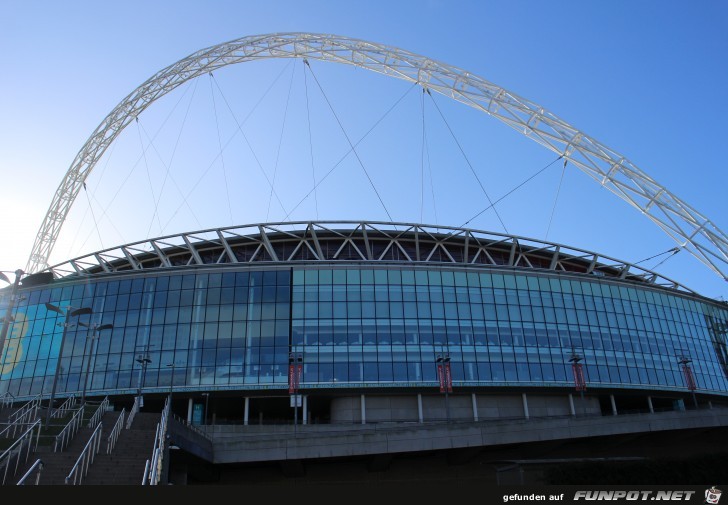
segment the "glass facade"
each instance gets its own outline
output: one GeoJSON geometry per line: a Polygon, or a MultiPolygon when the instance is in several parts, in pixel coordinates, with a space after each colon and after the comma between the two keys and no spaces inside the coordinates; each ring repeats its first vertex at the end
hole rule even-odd
{"type": "Polygon", "coordinates": [[[669,390],[686,388],[678,357],[688,356],[699,391],[728,396],[727,308],[723,305],[662,289],[590,276],[562,275],[524,270],[462,269],[440,266],[342,264],[336,267],[270,265],[265,271],[245,265],[227,265],[198,272],[169,270],[85,280],[66,280],[49,286],[21,289],[2,359],[0,391],[23,397],[50,393],[58,365],[57,395],[81,392],[85,381],[89,394],[130,394],[142,386],[145,391],[287,389],[289,352],[303,356],[302,388],[412,387],[437,385],[436,356],[448,352],[455,386],[483,386],[574,387],[569,358],[573,352],[580,354],[589,388],[602,386],[669,390]],[[46,302],[61,307],[92,307],[93,314],[68,319],[46,308],[46,302]],[[114,328],[93,332],[93,325],[111,324],[114,328]]]}

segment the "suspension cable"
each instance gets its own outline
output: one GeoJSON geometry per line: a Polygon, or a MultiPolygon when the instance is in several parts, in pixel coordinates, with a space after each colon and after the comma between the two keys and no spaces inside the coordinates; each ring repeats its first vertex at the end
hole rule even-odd
{"type": "MultiPolygon", "coordinates": [[[[309,147],[311,164],[311,171],[315,206],[316,218],[319,219],[318,202],[316,187],[316,174],[312,141],[312,135],[308,89],[307,80],[307,74],[304,67],[303,71],[306,105],[308,132],[309,147]]],[[[305,66],[305,59],[303,63],[305,66]]]]}
{"type": "Polygon", "coordinates": [[[152,197],[154,204],[154,211],[152,216],[150,220],[149,226],[147,232],[147,236],[149,236],[155,218],[156,218],[160,229],[160,235],[162,229],[161,222],[158,215],[158,201],[154,192],[154,190],[149,169],[148,161],[141,133],[141,129],[139,126],[139,120],[138,115],[135,119],[137,127],[140,145],[143,153],[144,159],[144,163],[146,170],[147,179],[149,184],[152,197]]]}
{"type": "Polygon", "coordinates": [[[306,60],[304,62],[309,70],[323,96],[336,120],[339,126],[358,162],[365,174],[369,182],[386,213],[390,221],[394,221],[381,196],[362,161],[351,140],[322,87],[317,77],[306,60]]]}
{"type": "Polygon", "coordinates": [[[242,125],[235,114],[220,86],[212,73],[211,76],[218,90],[234,120],[240,133],[245,141],[261,173],[264,177],[284,213],[287,213],[284,205],[274,188],[273,185],[265,171],[247,136],[242,129],[242,125]]]}
{"type": "MultiPolygon", "coordinates": [[[[676,246],[660,253],[654,255],[632,263],[633,265],[637,265],[666,254],[670,253],[670,256],[668,258],[680,251],[681,250],[679,246],[676,246]]],[[[662,262],[657,265],[658,266],[667,259],[666,257],[662,262]]]]}
{"type": "MultiPolygon", "coordinates": [[[[286,102],[279,140],[276,156],[272,181],[274,186],[275,185],[279,163],[281,148],[283,140],[289,105],[294,76],[296,67],[292,66],[291,75],[286,102]]],[[[271,190],[269,195],[269,199],[266,216],[266,221],[268,221],[273,194],[273,186],[271,186],[271,190]]]]}
{"type": "Polygon", "coordinates": [[[494,205],[495,205],[488,194],[482,182],[478,176],[458,139],[455,135],[452,129],[431,93],[428,89],[427,92],[441,117],[448,129],[452,137],[459,149],[469,168],[487,199],[490,205],[486,210],[492,207],[501,225],[507,234],[509,233],[500,215],[494,205]]]}
{"type": "Polygon", "coordinates": [[[671,250],[671,254],[667,256],[658,263],[651,268],[651,270],[655,270],[669,259],[681,251],[681,247],[676,247],[671,250]]]}
{"type": "MultiPolygon", "coordinates": [[[[436,202],[434,181],[432,171],[432,164],[429,149],[429,144],[427,135],[427,131],[425,125],[423,125],[423,143],[424,155],[426,155],[429,180],[434,214],[435,218],[435,222],[438,223],[439,221],[436,202]]],[[[424,88],[423,90],[422,98],[423,106],[423,115],[424,113],[424,88]]]]}
{"type": "MultiPolygon", "coordinates": [[[[205,171],[199,177],[186,196],[183,194],[183,202],[175,210],[165,225],[165,229],[176,216],[184,205],[186,205],[191,209],[187,200],[187,199],[204,178],[217,161],[218,154],[212,161],[205,171]]],[[[248,113],[243,120],[242,122],[243,126],[247,121],[278,81],[290,64],[292,62],[289,62],[274,79],[260,98],[248,113]]],[[[237,135],[237,131],[228,137],[222,148],[223,152],[235,137],[237,135]]]]}
{"type": "Polygon", "coordinates": [[[223,176],[225,184],[225,189],[228,207],[229,216],[231,225],[235,224],[234,223],[230,196],[229,187],[225,162],[222,145],[219,122],[216,104],[213,81],[212,78],[212,74],[210,71],[210,89],[216,126],[217,137],[218,141],[219,155],[223,172],[223,176]]]}
{"type": "Polygon", "coordinates": [[[423,221],[424,203],[424,167],[425,145],[425,119],[424,100],[425,88],[423,88],[420,101],[421,109],[421,125],[422,129],[421,150],[421,158],[420,177],[421,181],[420,194],[420,217],[419,222],[422,223],[423,221]]]}
{"type": "MultiPolygon", "coordinates": [[[[156,146],[151,139],[143,124],[139,123],[143,133],[144,133],[149,140],[151,147],[156,154],[160,161],[165,167],[165,178],[163,183],[162,190],[166,185],[167,179],[171,180],[183,200],[182,205],[186,205],[192,216],[200,227],[202,227],[199,219],[194,211],[193,207],[189,204],[188,197],[190,195],[185,196],[182,190],[170,171],[171,163],[173,161],[174,153],[170,159],[169,164],[164,161],[156,146]]],[[[165,224],[162,228],[160,233],[163,233],[164,231],[169,225],[174,215],[165,224]]],[[[175,144],[175,151],[177,147],[175,144]]],[[[161,191],[160,193],[160,199],[161,197],[161,191]]]]}
{"type": "Polygon", "coordinates": [[[473,216],[460,226],[460,228],[464,227],[474,219],[476,218],[504,199],[543,172],[564,156],[562,154],[548,164],[543,167],[526,179],[502,196],[485,208],[473,216]]]}
{"type": "MultiPolygon", "coordinates": [[[[164,119],[153,135],[149,135],[141,122],[136,123],[149,141],[147,146],[138,157],[122,182],[117,185],[114,195],[108,200],[104,202],[100,202],[91,194],[91,198],[98,203],[102,210],[99,220],[109,217],[109,210],[120,195],[122,190],[130,180],[134,172],[143,160],[146,161],[146,152],[150,147],[154,150],[161,161],[161,156],[157,150],[154,142],[171,118],[191,88],[193,91],[189,101],[185,115],[185,121],[197,88],[197,82],[196,80],[193,87],[191,83],[185,87],[184,91],[164,119]]],[[[198,224],[200,223],[193,211],[173,177],[170,177],[184,199],[183,204],[187,205],[198,224]]],[[[108,219],[109,225],[113,227],[117,234],[122,238],[122,242],[129,242],[123,239],[124,235],[112,220],[108,219]]],[[[112,149],[99,179],[105,174],[110,162],[110,158],[117,143],[112,143],[112,149]]],[[[175,147],[170,158],[170,164],[178,146],[182,130],[180,129],[175,147]]],[[[80,247],[85,247],[93,232],[91,232],[86,237],[80,247]]],[[[167,168],[165,176],[165,182],[170,169],[167,168]]],[[[165,187],[164,181],[161,189],[165,187]]],[[[73,242],[77,241],[77,236],[73,242]]]]}
{"type": "Polygon", "coordinates": [[[285,217],[284,221],[288,219],[291,214],[313,193],[341,164],[353,150],[357,146],[371,134],[371,133],[400,103],[417,85],[416,81],[395,101],[367,131],[359,139],[347,152],[342,155],[339,159],[315,185],[312,190],[308,191],[297,203],[285,217]]]}
{"type": "Polygon", "coordinates": [[[563,168],[556,194],[553,205],[545,237],[546,242],[548,239],[548,235],[549,235],[557,204],[564,177],[568,161],[567,159],[564,159],[563,168]]]}
{"type": "Polygon", "coordinates": [[[91,213],[94,224],[99,240],[102,249],[105,249],[98,224],[92,206],[85,181],[82,184],[88,203],[89,209],[91,213]]]}

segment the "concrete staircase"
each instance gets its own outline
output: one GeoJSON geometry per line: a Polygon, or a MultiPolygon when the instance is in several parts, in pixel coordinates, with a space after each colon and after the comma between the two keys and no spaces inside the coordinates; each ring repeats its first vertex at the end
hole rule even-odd
{"type": "MultiPolygon", "coordinates": [[[[107,454],[107,440],[121,413],[117,411],[107,411],[101,419],[103,425],[100,448],[82,481],[81,485],[141,485],[146,461],[151,458],[157,426],[161,418],[161,413],[137,413],[130,429],[122,428],[115,447],[111,454],[107,454]]],[[[30,454],[27,461],[21,463],[16,474],[12,477],[8,476],[5,485],[14,485],[39,458],[43,461],[43,468],[38,485],[65,485],[65,480],[95,430],[87,427],[87,419],[63,452],[53,452],[53,443],[39,444],[36,451],[30,454]]],[[[35,483],[35,477],[31,477],[27,484],[35,483]]],[[[8,409],[7,415],[15,410],[8,409]]]]}
{"type": "MultiPolygon", "coordinates": [[[[79,456],[93,433],[94,429],[87,427],[87,420],[63,452],[53,452],[53,445],[39,445],[37,451],[31,455],[24,469],[17,473],[16,482],[37,459],[41,459],[44,464],[39,483],[41,485],[64,485],[66,476],[70,473],[79,456]]],[[[119,412],[105,412],[101,420],[103,424],[102,430],[102,443],[101,450],[105,450],[104,442],[106,434],[110,431],[120,414],[119,412]]]]}
{"type": "Polygon", "coordinates": [[[137,413],[130,429],[122,429],[115,447],[111,454],[106,454],[106,447],[105,443],[90,468],[86,477],[83,482],[84,485],[141,485],[146,461],[151,458],[157,425],[161,418],[161,413],[137,413]]]}

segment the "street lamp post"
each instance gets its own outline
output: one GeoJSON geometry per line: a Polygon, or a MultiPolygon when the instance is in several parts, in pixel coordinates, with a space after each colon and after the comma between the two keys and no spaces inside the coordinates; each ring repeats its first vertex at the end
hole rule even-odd
{"type": "Polygon", "coordinates": [[[71,306],[66,307],[65,311],[59,307],[50,303],[45,303],[46,309],[60,314],[64,316],[63,329],[58,358],[56,366],[48,408],[46,415],[45,426],[47,428],[49,424],[55,396],[57,384],[65,341],[68,327],[70,326],[69,319],[71,317],[78,317],[82,315],[92,314],[92,309],[88,307],[79,308],[74,310],[71,306]]]}
{"type": "Polygon", "coordinates": [[[170,384],[169,395],[170,411],[171,409],[171,403],[172,399],[173,389],[174,372],[175,364],[173,363],[169,363],[165,365],[165,366],[170,369],[170,384]]]}
{"type": "Polygon", "coordinates": [[[140,373],[140,377],[138,385],[138,400],[139,408],[143,407],[142,387],[145,379],[146,369],[147,365],[152,361],[146,353],[144,354],[139,354],[135,361],[140,364],[141,368],[140,373]]]}
{"type": "MultiPolygon", "coordinates": [[[[85,404],[85,400],[87,388],[90,366],[92,358],[95,357],[95,343],[98,336],[98,332],[101,331],[114,328],[112,324],[93,325],[89,325],[80,321],[78,324],[85,327],[91,328],[91,332],[87,337],[91,342],[91,349],[89,353],[89,357],[87,362],[85,371],[81,404],[85,404]]],[[[86,360],[86,353],[84,348],[84,354],[83,359],[86,360]]],[[[83,369],[83,362],[82,367],[83,369]]]]}
{"type": "Polygon", "coordinates": [[[300,401],[301,397],[298,391],[301,384],[301,376],[303,373],[303,356],[293,352],[288,354],[288,394],[291,395],[291,403],[293,403],[293,431],[295,434],[298,429],[298,402],[300,401]]]}

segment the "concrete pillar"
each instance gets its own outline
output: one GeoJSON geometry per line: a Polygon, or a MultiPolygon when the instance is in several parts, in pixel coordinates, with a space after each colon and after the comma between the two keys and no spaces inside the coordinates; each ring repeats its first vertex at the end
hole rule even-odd
{"type": "Polygon", "coordinates": [[[473,419],[475,422],[479,421],[478,413],[477,398],[475,393],[471,394],[472,403],[473,415],[473,419]]]}
{"type": "Polygon", "coordinates": [[[360,403],[361,419],[361,423],[362,425],[366,424],[366,401],[365,396],[363,393],[360,397],[360,403]]]}
{"type": "Polygon", "coordinates": [[[650,413],[654,413],[654,409],[653,404],[651,398],[651,396],[647,396],[647,397],[648,406],[650,413]]]}
{"type": "Polygon", "coordinates": [[[244,401],[244,418],[243,420],[246,427],[249,423],[250,403],[250,398],[245,396],[244,401]]]}
{"type": "Polygon", "coordinates": [[[526,393],[522,393],[522,399],[525,419],[529,419],[530,417],[529,413],[527,397],[526,393]]]}
{"type": "Polygon", "coordinates": [[[713,401],[709,401],[708,404],[709,410],[712,410],[713,409],[712,402],[713,401]]]}
{"type": "Polygon", "coordinates": [[[615,399],[613,394],[610,394],[610,399],[612,411],[612,413],[614,416],[618,415],[615,399]]]}
{"type": "Polygon", "coordinates": [[[423,423],[424,422],[423,409],[422,400],[422,396],[421,394],[417,394],[418,410],[418,417],[419,423],[423,423]]]}
{"type": "Polygon", "coordinates": [[[187,419],[187,423],[190,424],[192,423],[193,401],[193,398],[189,398],[188,403],[187,419]]]}
{"type": "Polygon", "coordinates": [[[576,412],[574,403],[573,394],[570,393],[568,396],[569,400],[569,404],[570,410],[571,415],[575,417],[576,416],[576,412]]]}
{"type": "Polygon", "coordinates": [[[309,395],[303,395],[302,402],[302,424],[306,425],[307,423],[308,425],[308,417],[307,396],[309,395]]]}
{"type": "Polygon", "coordinates": [[[263,412],[259,412],[259,417],[258,424],[261,425],[263,424],[263,412]]]}

